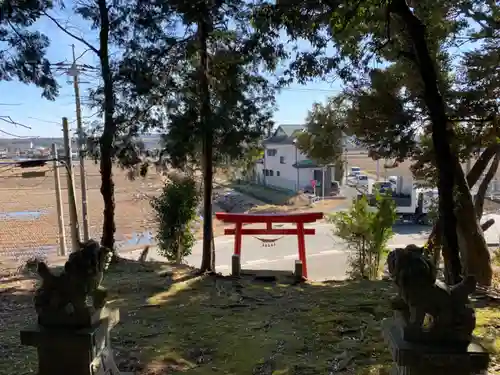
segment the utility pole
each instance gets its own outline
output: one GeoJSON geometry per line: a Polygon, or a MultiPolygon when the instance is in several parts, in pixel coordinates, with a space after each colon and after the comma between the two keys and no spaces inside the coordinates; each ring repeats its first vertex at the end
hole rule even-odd
{"type": "Polygon", "coordinates": [[[75,97],[77,126],[80,170],[82,209],[82,214],[83,236],[84,241],[90,240],[89,239],[88,206],[87,205],[87,191],[85,167],[85,143],[83,131],[81,111],[81,106],[79,84],[79,68],[77,67],[75,53],[75,46],[73,43],[72,48],[73,63],[69,72],[73,78],[73,82],[75,97]]]}
{"type": "Polygon", "coordinates": [[[58,219],[59,239],[60,255],[65,256],[67,252],[66,247],[66,239],[64,221],[64,215],[63,211],[61,191],[60,182],[59,163],[58,159],[57,146],[53,142],[52,146],[52,150],[53,166],[55,183],[56,197],[56,203],[58,219]]]}
{"type": "Polygon", "coordinates": [[[67,183],[68,199],[70,222],[72,245],[73,252],[78,251],[79,249],[80,237],[75,195],[72,162],[71,139],[70,141],[68,121],[66,117],[63,117],[62,121],[63,129],[63,135],[65,154],[65,160],[67,175],[67,183]]]}

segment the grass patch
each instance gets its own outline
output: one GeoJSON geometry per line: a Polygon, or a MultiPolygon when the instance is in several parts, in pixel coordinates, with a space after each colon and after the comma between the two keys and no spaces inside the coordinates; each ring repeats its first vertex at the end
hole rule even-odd
{"type": "Polygon", "coordinates": [[[254,184],[243,184],[231,183],[228,187],[259,200],[265,203],[273,205],[283,205],[287,203],[290,198],[294,197],[296,193],[291,191],[271,188],[266,186],[254,184]]]}
{"type": "MultiPolygon", "coordinates": [[[[105,283],[111,295],[110,303],[121,308],[121,321],[112,332],[113,347],[119,368],[123,371],[136,371],[140,374],[201,374],[310,375],[334,373],[364,375],[387,374],[391,363],[390,356],[381,338],[380,324],[382,319],[391,315],[388,305],[388,297],[394,292],[390,283],[380,281],[311,283],[297,286],[281,281],[274,283],[258,283],[247,279],[235,280],[219,277],[194,277],[189,267],[172,268],[162,263],[141,264],[131,261],[124,261],[111,269],[106,276],[105,283]]],[[[36,355],[34,348],[22,347],[19,342],[19,331],[35,319],[31,300],[33,281],[29,279],[3,281],[1,288],[0,331],[3,341],[0,347],[0,374],[28,374],[36,371],[36,355]]],[[[500,310],[496,307],[477,308],[478,327],[476,332],[497,349],[500,331],[500,310]]],[[[494,363],[500,358],[494,355],[494,363]]]]}

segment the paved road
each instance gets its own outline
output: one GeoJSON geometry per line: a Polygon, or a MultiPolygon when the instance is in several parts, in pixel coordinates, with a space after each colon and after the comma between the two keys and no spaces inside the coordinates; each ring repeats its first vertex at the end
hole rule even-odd
{"type": "MultiPolygon", "coordinates": [[[[346,270],[349,251],[341,239],[331,234],[331,225],[326,223],[319,223],[308,226],[316,229],[316,236],[307,236],[306,243],[309,278],[313,280],[340,279],[344,278],[346,270]]],[[[247,236],[243,238],[242,249],[242,268],[247,269],[294,270],[294,261],[298,259],[297,248],[297,239],[293,236],[285,236],[277,241],[274,247],[262,247],[262,243],[257,239],[251,236],[247,236]]],[[[423,246],[429,234],[430,227],[411,225],[399,225],[394,228],[396,233],[389,243],[390,248],[402,247],[412,243],[423,246]]],[[[230,273],[231,256],[233,252],[234,242],[232,236],[216,237],[216,271],[225,274],[230,273]]],[[[185,259],[187,263],[194,266],[200,266],[202,249],[201,243],[197,243],[191,255],[185,259]]],[[[489,243],[498,242],[498,235],[500,231],[500,225],[485,234],[489,243]]],[[[152,250],[149,258],[157,260],[163,260],[152,250]]],[[[130,254],[136,259],[140,251],[130,254]]],[[[500,215],[497,215],[497,222],[500,223],[500,215]]]]}
{"type": "MultiPolygon", "coordinates": [[[[349,251],[341,239],[332,235],[331,230],[331,224],[325,223],[314,223],[307,226],[316,229],[316,235],[306,237],[306,244],[309,278],[313,280],[338,279],[344,278],[346,270],[349,251]]],[[[298,259],[297,248],[297,240],[295,236],[285,236],[275,242],[275,247],[263,247],[261,241],[252,236],[244,236],[242,246],[242,269],[294,270],[294,261],[298,259]]],[[[403,224],[394,226],[395,234],[388,244],[390,248],[401,247],[411,243],[418,245],[423,245],[428,237],[431,228],[427,226],[422,226],[403,224]]],[[[231,257],[234,247],[234,240],[232,236],[223,236],[215,238],[216,254],[216,271],[225,274],[230,272],[231,257]]],[[[500,215],[485,215],[483,222],[490,217],[495,217],[496,224],[484,234],[488,243],[497,243],[500,236],[500,215]]],[[[202,247],[199,241],[195,246],[191,255],[185,259],[187,263],[198,267],[201,262],[202,247]]],[[[157,260],[163,260],[152,250],[149,258],[157,260]]],[[[345,195],[354,196],[355,192],[347,191],[345,195]]],[[[137,257],[140,252],[133,252],[130,256],[137,257]]],[[[284,228],[293,226],[285,224],[284,228]]],[[[271,236],[275,238],[280,236],[271,236]]]]}
{"type": "MultiPolygon", "coordinates": [[[[316,229],[316,236],[307,236],[306,243],[309,278],[315,280],[340,279],[345,277],[348,256],[349,252],[344,242],[339,238],[332,235],[331,230],[331,224],[325,223],[318,223],[307,226],[316,229]]],[[[247,236],[243,238],[242,249],[242,269],[294,270],[294,261],[298,259],[297,248],[297,239],[293,236],[285,236],[278,240],[273,247],[263,247],[259,240],[251,236],[247,236]]],[[[406,226],[395,229],[400,231],[391,240],[389,246],[392,248],[404,246],[410,243],[422,245],[427,238],[429,227],[406,226]]],[[[216,237],[216,271],[225,274],[230,273],[230,265],[234,247],[234,239],[230,236],[216,237]]],[[[197,267],[201,262],[202,247],[201,243],[197,243],[191,255],[186,258],[186,262],[197,267]]],[[[163,259],[151,250],[150,259],[157,260],[163,259]]],[[[140,251],[129,254],[134,258],[139,256],[140,251]]]]}

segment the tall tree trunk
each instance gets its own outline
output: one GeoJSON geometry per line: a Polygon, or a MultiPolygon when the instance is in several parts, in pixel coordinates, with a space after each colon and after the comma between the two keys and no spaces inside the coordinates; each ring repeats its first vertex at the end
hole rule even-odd
{"type": "Polygon", "coordinates": [[[478,189],[474,202],[477,218],[480,219],[482,218],[485,197],[487,192],[487,190],[498,169],[499,164],[500,160],[500,154],[498,151],[491,164],[478,189]]]}
{"type": "Polygon", "coordinates": [[[101,241],[102,245],[112,249],[114,248],[114,236],[115,230],[114,213],[115,209],[114,192],[114,185],[112,171],[113,141],[116,131],[116,125],[114,121],[114,102],[113,79],[110,67],[108,46],[109,40],[109,11],[105,0],[98,0],[101,26],[100,31],[100,49],[99,53],[102,76],[104,84],[104,128],[100,140],[100,153],[101,193],[104,203],[104,210],[103,231],[101,241]]]}
{"type": "Polygon", "coordinates": [[[475,276],[478,283],[484,286],[491,286],[493,270],[492,272],[490,253],[478,220],[476,214],[471,194],[462,170],[459,166],[458,160],[456,160],[456,165],[459,171],[457,183],[459,199],[457,201],[459,205],[458,226],[461,244],[460,248],[462,255],[464,274],[475,276]]]}
{"type": "MultiPolygon", "coordinates": [[[[467,175],[467,183],[469,187],[473,187],[478,181],[481,176],[488,165],[491,159],[497,153],[500,148],[500,145],[491,145],[484,150],[478,159],[477,159],[472,168],[467,175]]],[[[428,249],[432,254],[434,247],[439,247],[441,243],[439,236],[437,236],[437,233],[441,233],[442,229],[440,228],[441,224],[441,218],[438,217],[437,221],[434,225],[428,240],[428,249]]]]}
{"type": "MultiPolygon", "coordinates": [[[[490,285],[492,272],[490,261],[490,256],[488,248],[482,233],[494,224],[494,220],[491,219],[481,225],[480,229],[470,230],[472,224],[474,226],[478,224],[469,219],[475,215],[465,209],[467,206],[470,211],[472,206],[467,201],[471,199],[470,194],[465,194],[465,188],[463,194],[459,194],[457,209],[459,219],[463,218],[462,224],[458,226],[460,250],[463,257],[464,270],[472,273],[484,275],[477,278],[482,285],[490,285]],[[478,232],[482,238],[477,237],[478,232]]],[[[487,167],[492,157],[497,155],[500,150],[500,145],[494,144],[485,149],[467,176],[467,185],[471,187],[475,185],[487,167]]],[[[482,216],[483,207],[485,196],[485,190],[490,182],[498,167],[494,160],[480,187],[476,198],[475,207],[472,207],[472,212],[476,214],[479,220],[482,216]]],[[[441,219],[438,219],[428,240],[428,247],[434,254],[434,261],[437,266],[439,262],[440,257],[439,250],[441,243],[439,234],[439,228],[442,224],[441,219]]],[[[461,166],[457,166],[457,171],[462,172],[461,166]]]]}
{"type": "Polygon", "coordinates": [[[208,12],[203,1],[201,2],[200,17],[198,24],[198,36],[200,52],[200,96],[202,101],[200,116],[203,134],[203,162],[204,194],[203,243],[202,262],[200,268],[201,273],[212,269],[212,263],[211,259],[212,255],[212,225],[213,221],[212,206],[213,176],[213,131],[211,125],[211,115],[208,67],[208,52],[207,41],[210,30],[210,22],[207,20],[208,12]]]}
{"type": "Polygon", "coordinates": [[[490,161],[500,150],[500,145],[494,144],[487,147],[482,153],[475,163],[470,171],[467,176],[467,182],[470,187],[474,186],[477,182],[487,167],[490,161]]]}
{"type": "Polygon", "coordinates": [[[390,6],[390,11],[400,16],[407,27],[408,32],[413,44],[416,59],[424,85],[423,98],[428,108],[432,124],[432,137],[438,171],[439,213],[443,220],[443,232],[448,251],[445,258],[450,283],[455,284],[461,280],[461,266],[459,254],[459,247],[456,229],[457,221],[454,210],[454,191],[455,171],[449,165],[455,165],[453,156],[450,147],[452,132],[448,127],[448,121],[445,103],[438,86],[438,77],[435,65],[432,59],[427,45],[425,25],[416,17],[407,4],[405,0],[393,0],[390,6]]]}

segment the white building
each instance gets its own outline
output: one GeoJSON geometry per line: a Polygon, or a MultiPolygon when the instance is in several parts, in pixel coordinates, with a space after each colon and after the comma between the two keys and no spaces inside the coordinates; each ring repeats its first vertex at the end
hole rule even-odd
{"type": "MultiPolygon", "coordinates": [[[[262,142],[264,149],[264,158],[258,161],[256,165],[256,182],[260,184],[293,191],[303,190],[311,185],[312,180],[317,180],[320,187],[323,177],[323,168],[311,160],[298,149],[295,144],[295,140],[298,134],[303,131],[304,125],[281,125],[276,130],[273,135],[262,142]]],[[[325,170],[325,181],[331,181],[332,177],[333,168],[327,167],[325,170]]],[[[329,183],[324,187],[328,190],[329,183]]]]}

